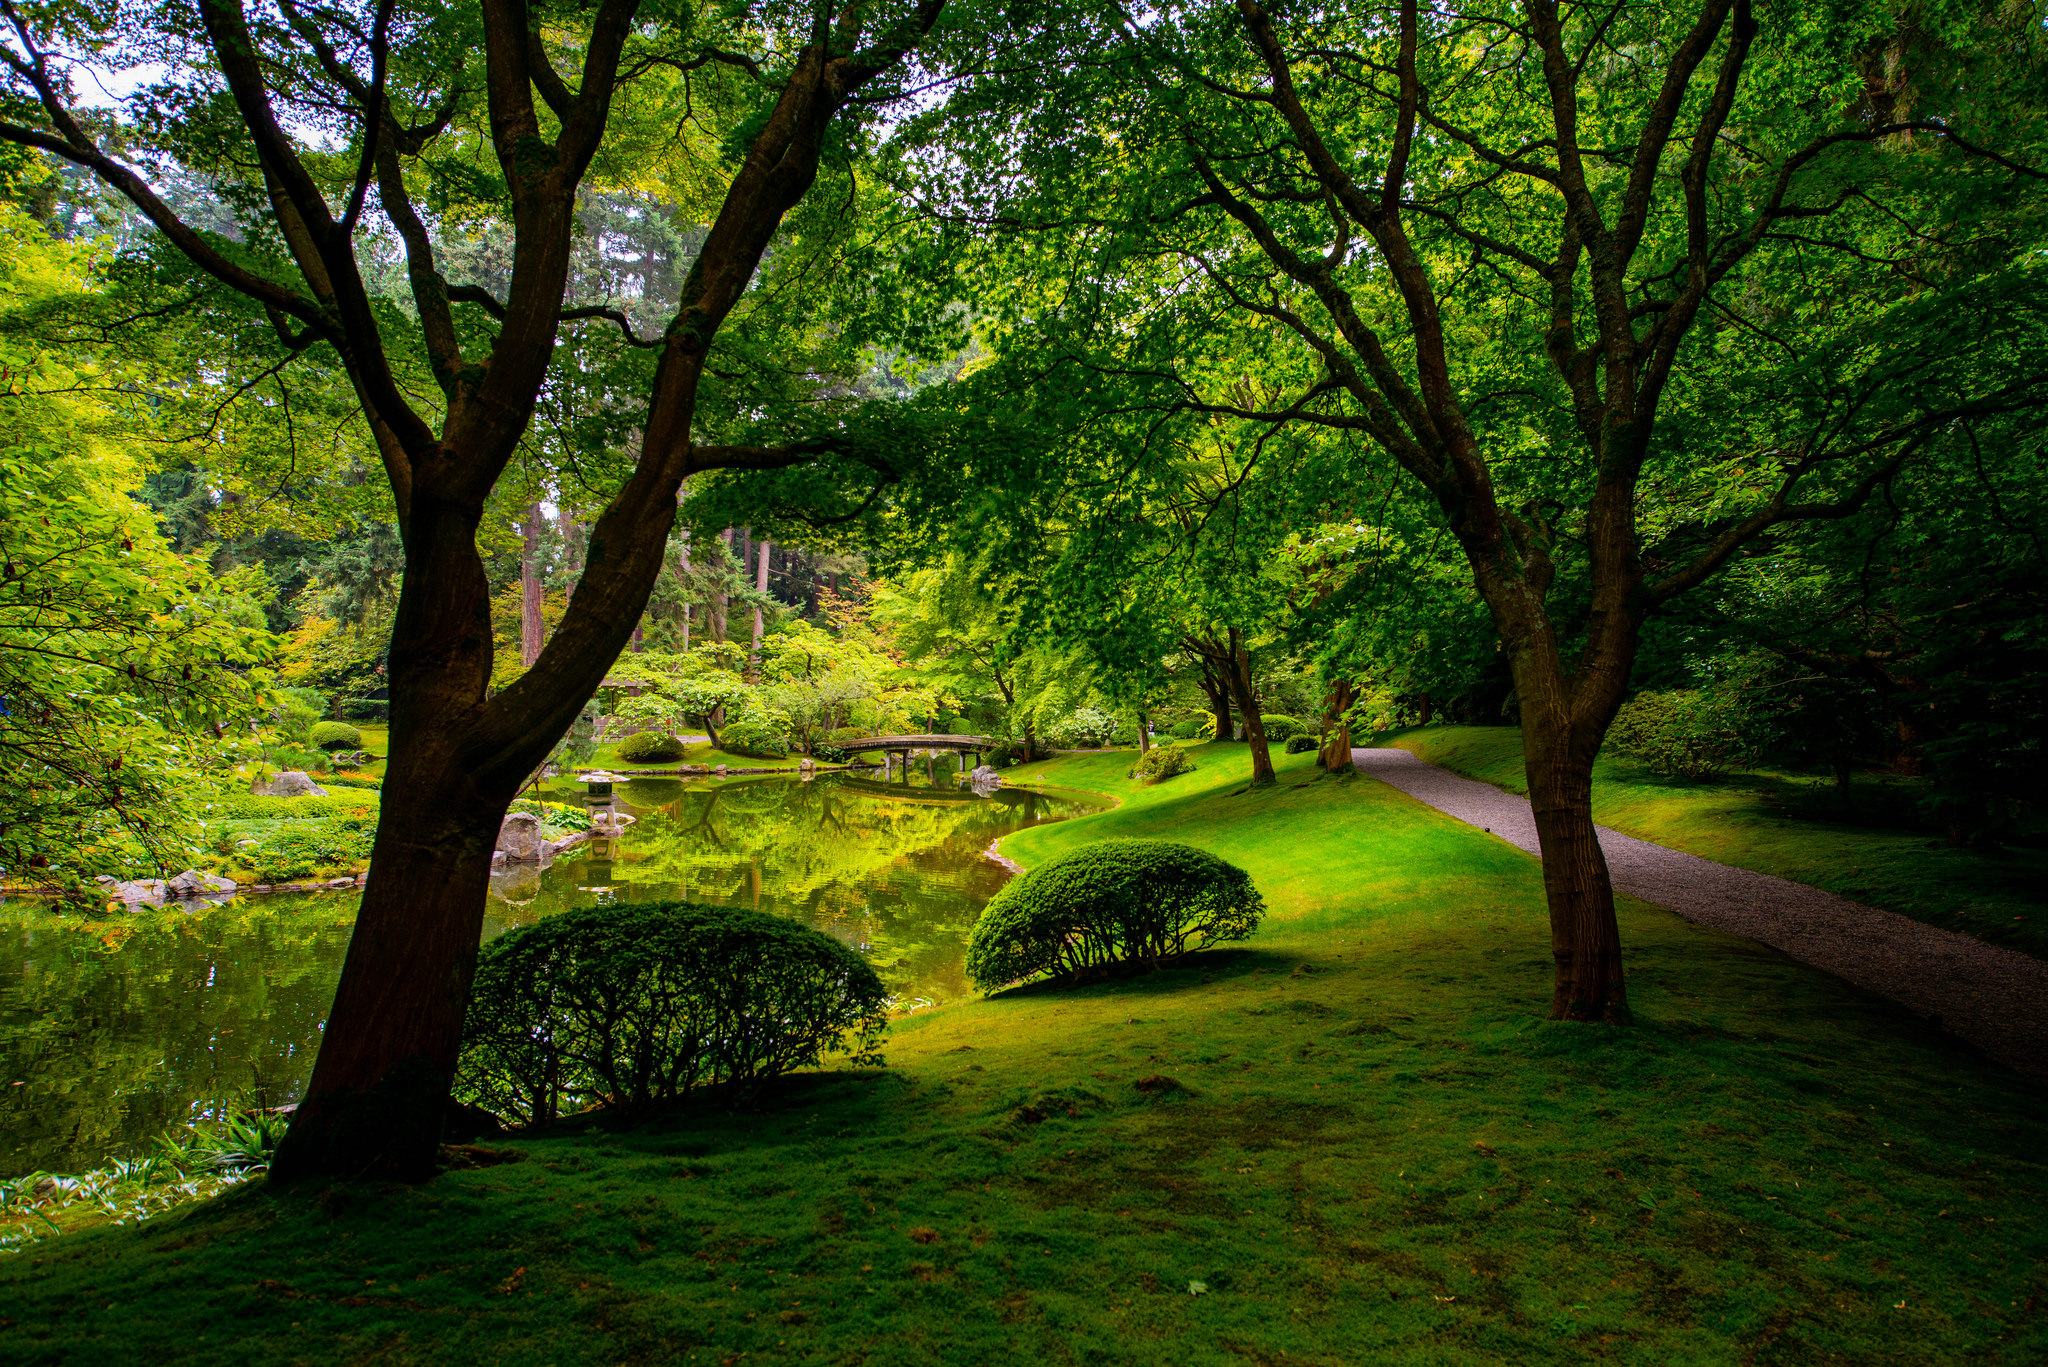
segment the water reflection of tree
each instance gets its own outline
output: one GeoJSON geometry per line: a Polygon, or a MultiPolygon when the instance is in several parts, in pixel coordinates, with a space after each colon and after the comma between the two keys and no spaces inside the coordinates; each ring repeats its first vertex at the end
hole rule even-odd
{"type": "Polygon", "coordinates": [[[112,924],[68,920],[0,923],[0,957],[10,969],[0,984],[0,1176],[41,1168],[78,1171],[114,1154],[137,1149],[211,1102],[261,1096],[275,1103],[294,1099],[309,1070],[350,932],[353,899],[326,897],[241,904],[191,917],[180,911],[141,914],[112,924]]]}
{"type": "Polygon", "coordinates": [[[549,871],[543,896],[515,913],[522,919],[604,899],[627,901],[680,898],[758,907],[812,924],[863,950],[899,995],[945,998],[966,991],[959,964],[963,941],[980,908],[1008,876],[982,853],[996,838],[1024,826],[1076,813],[1084,807],[1023,790],[955,801],[949,793],[822,777],[812,782],[775,779],[687,787],[667,803],[635,809],[640,817],[609,858],[566,859],[549,871]]]}

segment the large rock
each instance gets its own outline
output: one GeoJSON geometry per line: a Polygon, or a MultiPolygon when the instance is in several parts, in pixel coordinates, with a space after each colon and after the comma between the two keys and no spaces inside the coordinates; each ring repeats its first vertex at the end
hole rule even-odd
{"type": "Polygon", "coordinates": [[[546,842],[542,836],[540,819],[531,813],[514,811],[506,815],[498,835],[496,849],[504,854],[507,863],[539,863],[546,853],[546,842]]]}
{"type": "Polygon", "coordinates": [[[968,776],[971,785],[978,790],[993,790],[1000,787],[1002,781],[999,771],[989,765],[982,765],[972,770],[968,776]]]}
{"type": "Polygon", "coordinates": [[[218,875],[189,868],[165,883],[165,896],[180,900],[233,896],[238,886],[234,881],[218,875]]]}
{"type": "Polygon", "coordinates": [[[315,796],[327,796],[327,791],[315,784],[305,772],[288,770],[280,773],[270,783],[252,782],[251,790],[253,794],[280,797],[315,796]]]}
{"type": "Polygon", "coordinates": [[[107,891],[110,898],[132,906],[140,904],[161,904],[164,899],[166,886],[164,880],[146,879],[114,883],[107,891]]]}

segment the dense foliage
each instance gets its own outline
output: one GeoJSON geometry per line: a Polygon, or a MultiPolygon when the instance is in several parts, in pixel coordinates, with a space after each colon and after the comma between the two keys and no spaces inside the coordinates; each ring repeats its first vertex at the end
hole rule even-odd
{"type": "Polygon", "coordinates": [[[888,1003],[884,987],[867,961],[832,937],[782,918],[745,909],[671,902],[576,909],[507,933],[482,951],[466,1023],[457,1094],[515,1123],[537,1124],[592,1106],[635,1110],[722,1083],[742,1097],[763,1082],[794,1069],[817,1066],[827,1052],[845,1053],[855,1065],[877,1063],[888,1003]]]}
{"type": "Polygon", "coordinates": [[[968,943],[966,966],[969,977],[986,991],[1044,975],[1084,976],[1118,965],[1152,965],[1214,944],[1248,938],[1264,913],[1264,901],[1243,870],[1195,847],[1166,842],[1113,840],[1097,842],[1027,873],[1006,885],[985,909],[968,943]]]}

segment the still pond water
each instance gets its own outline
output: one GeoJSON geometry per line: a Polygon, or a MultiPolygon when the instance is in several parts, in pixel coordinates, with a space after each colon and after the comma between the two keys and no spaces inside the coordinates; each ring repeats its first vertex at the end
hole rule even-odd
{"type": "MultiPolygon", "coordinates": [[[[81,1171],[138,1148],[176,1125],[234,1104],[275,1105],[295,1099],[308,1074],[352,927],[357,893],[245,898],[199,915],[170,910],[85,921],[52,918],[33,901],[0,906],[0,1178],[34,1170],[81,1171]]],[[[530,866],[495,876],[486,939],[568,907],[677,898],[756,907],[815,925],[863,952],[906,1009],[966,994],[962,965],[964,941],[981,908],[1010,875],[985,853],[1003,834],[1095,809],[1083,798],[1010,789],[977,798],[915,772],[909,785],[836,775],[723,781],[637,780],[620,788],[623,807],[640,819],[609,847],[574,849],[544,870],[530,866]]]]}

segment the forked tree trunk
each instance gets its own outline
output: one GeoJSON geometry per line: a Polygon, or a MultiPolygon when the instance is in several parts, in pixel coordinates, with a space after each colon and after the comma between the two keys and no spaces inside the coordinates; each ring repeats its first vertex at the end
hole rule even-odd
{"type": "Polygon", "coordinates": [[[498,763],[469,751],[489,672],[491,641],[473,625],[488,618],[489,587],[473,536],[482,511],[437,504],[421,493],[414,502],[404,578],[391,646],[391,756],[365,890],[312,1077],[271,1170],[278,1181],[308,1174],[370,1173],[415,1180],[432,1175],[475,961],[499,819],[525,775],[553,743],[555,732],[529,739],[526,754],[498,763]]]}

